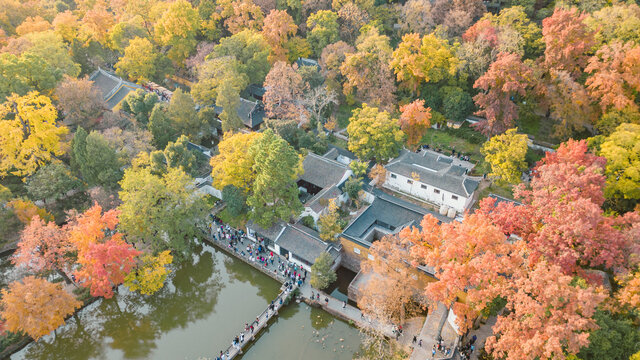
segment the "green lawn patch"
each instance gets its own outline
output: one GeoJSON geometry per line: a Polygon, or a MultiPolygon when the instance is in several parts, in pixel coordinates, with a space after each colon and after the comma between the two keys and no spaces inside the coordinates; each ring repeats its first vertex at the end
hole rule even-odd
{"type": "MultiPolygon", "coordinates": [[[[492,193],[503,197],[509,199],[514,199],[513,192],[513,185],[510,184],[502,185],[493,184],[481,190],[478,194],[478,202],[492,193]]],[[[477,202],[476,205],[477,208],[477,202]]]]}
{"type": "Polygon", "coordinates": [[[346,149],[347,149],[348,143],[347,141],[336,137],[335,135],[330,135],[327,139],[329,143],[341,148],[346,149]]]}
{"type": "Polygon", "coordinates": [[[348,127],[350,116],[351,118],[353,109],[358,108],[357,104],[350,105],[346,103],[342,103],[338,108],[336,114],[336,118],[338,126],[341,129],[348,127]]]}
{"type": "Polygon", "coordinates": [[[241,229],[245,228],[246,224],[248,220],[246,214],[242,214],[237,217],[233,217],[226,208],[217,214],[221,221],[235,228],[241,229]]]}
{"type": "Polygon", "coordinates": [[[482,145],[486,139],[482,135],[467,127],[462,127],[459,129],[437,129],[429,128],[422,140],[421,144],[428,144],[433,149],[438,149],[446,155],[451,155],[451,151],[454,150],[470,157],[470,162],[476,164],[476,167],[471,175],[481,175],[489,172],[489,165],[484,162],[484,157],[480,152],[482,145]]]}

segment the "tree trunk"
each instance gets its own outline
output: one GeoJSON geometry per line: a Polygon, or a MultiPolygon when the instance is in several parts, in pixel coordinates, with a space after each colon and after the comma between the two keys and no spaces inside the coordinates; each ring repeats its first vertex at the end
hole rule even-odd
{"type": "Polygon", "coordinates": [[[64,279],[67,284],[71,284],[75,285],[75,283],[69,278],[65,272],[60,269],[56,269],[56,272],[64,279]]]}

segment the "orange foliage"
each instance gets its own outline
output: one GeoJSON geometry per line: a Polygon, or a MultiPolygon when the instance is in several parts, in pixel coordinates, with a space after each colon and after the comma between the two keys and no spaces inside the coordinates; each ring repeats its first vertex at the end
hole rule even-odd
{"type": "Polygon", "coordinates": [[[415,100],[414,102],[400,107],[401,115],[399,119],[400,127],[407,136],[407,146],[412,149],[415,149],[425,134],[430,125],[431,113],[431,109],[424,106],[425,102],[424,100],[415,100]]]}
{"type": "Polygon", "coordinates": [[[43,336],[48,334],[64,323],[65,317],[74,312],[82,304],[73,295],[64,290],[60,284],[55,284],[32,276],[22,278],[22,283],[16,281],[10,284],[8,288],[1,291],[2,297],[0,301],[0,316],[5,319],[6,329],[12,332],[23,331],[36,340],[43,336]]]}

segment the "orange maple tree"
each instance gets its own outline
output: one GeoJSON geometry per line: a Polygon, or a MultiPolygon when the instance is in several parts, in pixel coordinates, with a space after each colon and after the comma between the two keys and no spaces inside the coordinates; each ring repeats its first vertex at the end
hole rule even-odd
{"type": "Polygon", "coordinates": [[[421,223],[421,230],[414,228],[406,228],[399,234],[402,238],[414,244],[411,248],[412,255],[416,258],[417,264],[433,267],[433,272],[438,281],[428,283],[425,288],[425,295],[433,301],[443,302],[449,309],[455,303],[454,312],[457,316],[456,322],[462,334],[469,329],[478,312],[482,310],[493,300],[500,295],[507,282],[505,274],[512,273],[516,258],[508,256],[512,250],[512,246],[506,242],[506,237],[500,228],[492,224],[488,216],[479,213],[466,216],[463,222],[442,223],[431,215],[425,216],[421,223]],[[457,298],[466,291],[467,293],[467,303],[456,303],[457,298]]]}
{"type": "Polygon", "coordinates": [[[29,224],[22,232],[18,248],[12,260],[17,265],[26,266],[35,271],[51,270],[55,270],[62,274],[66,278],[66,270],[72,259],[71,255],[76,249],[74,245],[68,239],[66,232],[53,222],[45,223],[39,216],[35,216],[29,224]]]}
{"type": "Polygon", "coordinates": [[[415,149],[425,134],[430,125],[431,114],[431,110],[429,107],[425,107],[425,100],[415,100],[414,102],[400,107],[401,115],[399,119],[399,123],[402,130],[407,136],[407,146],[412,149],[415,149]]]}
{"type": "Polygon", "coordinates": [[[118,221],[119,210],[112,210],[102,213],[102,208],[96,204],[87,211],[72,218],[68,226],[68,231],[70,239],[78,249],[78,264],[82,265],[75,273],[80,284],[91,289],[92,296],[103,296],[107,298],[113,297],[113,287],[123,283],[126,276],[136,264],[135,259],[141,252],[137,251],[132,245],[125,242],[120,233],[113,233],[118,221]]]}
{"type": "Polygon", "coordinates": [[[522,270],[521,274],[513,277],[506,307],[509,311],[507,315],[499,316],[493,330],[496,335],[487,338],[486,347],[494,357],[507,360],[534,359],[564,359],[567,354],[577,354],[581,348],[588,345],[590,332],[598,328],[593,316],[599,303],[604,300],[605,295],[593,288],[585,285],[574,285],[572,276],[563,275],[561,268],[542,261],[522,270]]]}
{"type": "Polygon", "coordinates": [[[49,333],[64,323],[65,317],[74,312],[82,304],[73,295],[64,290],[60,284],[54,284],[39,278],[30,276],[23,278],[21,282],[16,281],[10,284],[8,288],[1,291],[2,297],[0,301],[0,316],[5,320],[6,330],[13,332],[22,331],[36,340],[49,333]]]}

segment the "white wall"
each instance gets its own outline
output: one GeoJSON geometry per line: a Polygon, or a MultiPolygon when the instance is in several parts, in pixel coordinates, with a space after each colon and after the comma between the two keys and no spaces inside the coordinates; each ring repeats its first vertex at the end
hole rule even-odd
{"type": "Polygon", "coordinates": [[[463,196],[454,194],[444,190],[435,187],[431,185],[425,184],[395,173],[387,172],[387,175],[385,185],[391,188],[411,195],[437,205],[446,205],[453,208],[458,212],[464,212],[469,204],[471,199],[463,196]],[[395,178],[391,177],[395,174],[395,178]],[[435,193],[437,189],[439,193],[435,193]],[[453,198],[457,196],[457,200],[453,198]]]}

